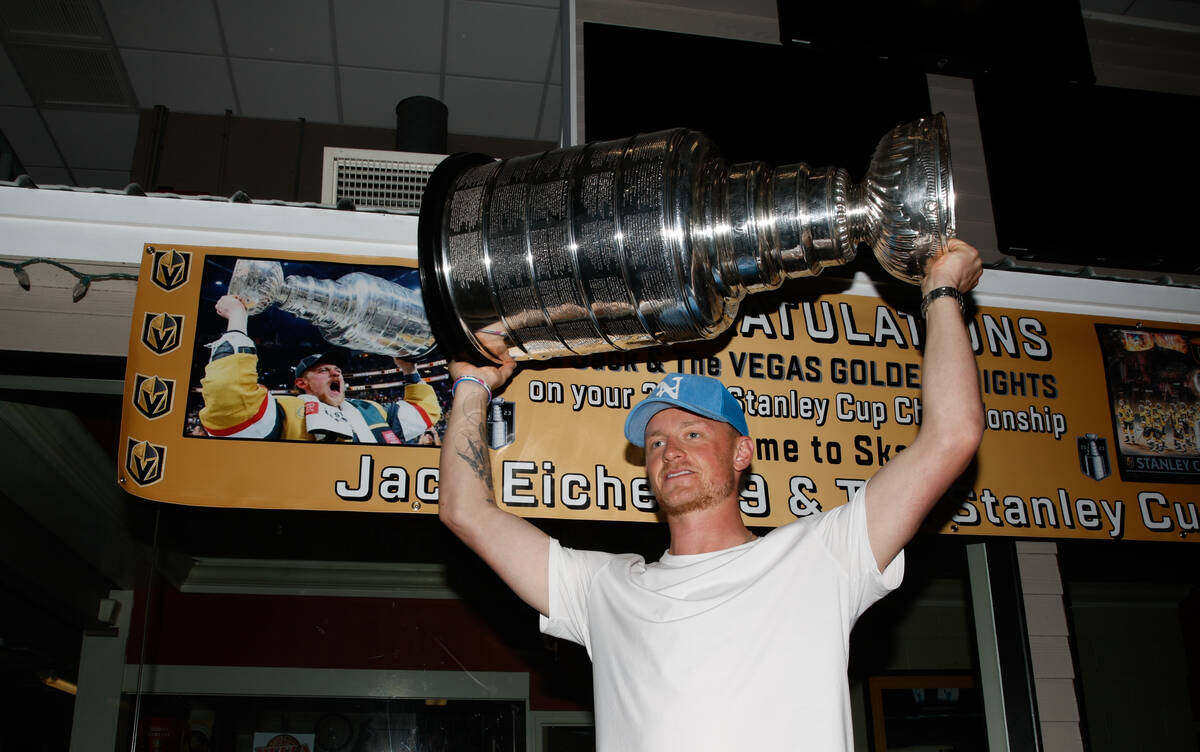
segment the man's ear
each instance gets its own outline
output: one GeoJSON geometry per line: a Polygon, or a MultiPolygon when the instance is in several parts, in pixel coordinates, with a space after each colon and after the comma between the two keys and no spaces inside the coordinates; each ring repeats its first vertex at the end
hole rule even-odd
{"type": "Polygon", "coordinates": [[[299,377],[294,379],[294,384],[297,390],[303,393],[307,393],[307,381],[305,377],[299,377]]]}
{"type": "Polygon", "coordinates": [[[736,438],[734,457],[734,466],[737,471],[743,471],[749,467],[753,458],[754,442],[749,436],[739,436],[736,438]]]}

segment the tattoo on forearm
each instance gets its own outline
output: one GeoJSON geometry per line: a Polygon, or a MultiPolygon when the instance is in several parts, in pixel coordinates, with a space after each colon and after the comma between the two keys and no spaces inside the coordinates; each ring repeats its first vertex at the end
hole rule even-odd
{"type": "Polygon", "coordinates": [[[464,416],[478,427],[478,434],[473,436],[463,436],[455,448],[457,454],[471,469],[479,481],[485,486],[487,493],[485,499],[490,504],[495,504],[491,467],[490,454],[486,438],[486,425],[481,411],[473,411],[464,416]]]}

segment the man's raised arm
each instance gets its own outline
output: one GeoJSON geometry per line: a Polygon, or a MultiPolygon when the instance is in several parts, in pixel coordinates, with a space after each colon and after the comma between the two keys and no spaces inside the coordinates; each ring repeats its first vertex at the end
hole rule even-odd
{"type": "MultiPolygon", "coordinates": [[[[868,536],[879,570],[883,571],[915,533],[933,506],[971,462],[983,435],[983,415],[977,368],[958,300],[950,294],[931,300],[926,311],[926,341],[922,369],[923,422],[912,445],[895,456],[870,479],[866,492],[868,536]]],[[[957,238],[951,241],[947,251],[929,264],[922,285],[922,295],[949,286],[964,294],[976,285],[983,271],[977,250],[957,238]]]]}
{"type": "Polygon", "coordinates": [[[515,367],[513,361],[499,367],[478,367],[455,361],[449,368],[455,381],[454,398],[443,440],[440,463],[439,498],[439,518],[492,568],[520,598],[544,615],[549,615],[549,592],[548,575],[549,537],[531,523],[502,509],[497,505],[492,482],[492,470],[486,423],[490,390],[498,390],[507,382],[515,367]]]}

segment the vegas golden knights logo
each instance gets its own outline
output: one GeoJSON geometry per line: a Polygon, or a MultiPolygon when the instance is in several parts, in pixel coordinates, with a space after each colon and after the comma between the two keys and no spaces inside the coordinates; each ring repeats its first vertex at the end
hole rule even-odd
{"type": "Polygon", "coordinates": [[[175,381],[162,379],[157,376],[145,376],[141,374],[135,374],[135,383],[133,392],[133,403],[138,412],[149,419],[159,418],[169,413],[173,403],[175,381]]]}
{"type": "Polygon", "coordinates": [[[171,291],[185,284],[188,280],[190,268],[191,253],[178,251],[174,249],[162,250],[147,248],[148,252],[152,253],[154,257],[151,276],[154,283],[165,291],[171,291]]]}
{"type": "Polygon", "coordinates": [[[144,317],[141,339],[142,343],[155,354],[162,355],[175,349],[181,343],[183,323],[183,316],[164,313],[155,313],[147,312],[144,317]]]}
{"type": "Polygon", "coordinates": [[[165,462],[166,447],[127,437],[127,451],[125,468],[131,478],[141,486],[147,486],[162,480],[165,462]]]}

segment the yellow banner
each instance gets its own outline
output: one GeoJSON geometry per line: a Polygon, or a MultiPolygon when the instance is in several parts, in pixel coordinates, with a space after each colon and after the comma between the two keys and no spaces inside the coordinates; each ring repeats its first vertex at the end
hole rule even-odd
{"type": "MultiPolygon", "coordinates": [[[[625,442],[621,428],[627,411],[667,372],[703,373],[721,378],[745,406],[757,449],[741,508],[750,525],[774,526],[838,506],[914,437],[923,413],[920,397],[922,326],[915,312],[915,290],[900,289],[898,301],[847,294],[837,280],[790,285],[785,293],[754,296],[728,335],[714,342],[525,365],[493,404],[489,423],[498,499],[509,510],[528,517],[656,521],[655,503],[644,480],[641,451],[625,442]]],[[[402,261],[249,250],[150,246],[145,251],[130,341],[119,478],[129,492],[154,500],[192,505],[357,511],[436,512],[438,448],[450,388],[445,362],[435,350],[416,359],[421,383],[432,388],[438,404],[426,411],[430,430],[412,431],[412,421],[346,442],[314,441],[330,436],[312,425],[285,441],[280,426],[302,418],[295,386],[295,366],[307,355],[331,350],[339,328],[275,306],[250,316],[240,354],[263,388],[239,406],[246,414],[214,417],[219,379],[204,372],[230,322],[215,311],[238,258],[279,260],[286,275],[340,282],[364,274],[417,291],[417,271],[402,261]],[[274,434],[260,427],[275,414],[274,434]]],[[[991,307],[973,311],[971,324],[988,424],[976,461],[932,516],[929,525],[948,534],[1181,541],[1200,538],[1200,424],[1200,327],[991,307]]],[[[390,356],[351,351],[343,367],[345,397],[384,408],[410,399],[409,379],[390,356]]]]}

